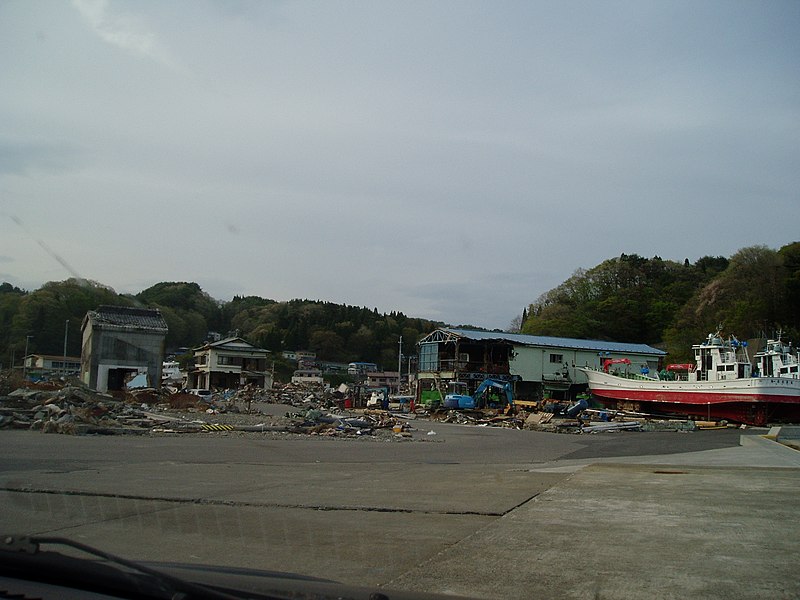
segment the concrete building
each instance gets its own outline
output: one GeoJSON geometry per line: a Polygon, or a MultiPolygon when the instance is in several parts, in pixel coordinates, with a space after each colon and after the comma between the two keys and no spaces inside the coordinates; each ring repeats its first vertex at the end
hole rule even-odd
{"type": "Polygon", "coordinates": [[[204,344],[206,345],[194,349],[194,367],[188,374],[188,387],[203,389],[236,389],[248,384],[265,389],[271,389],[273,381],[272,373],[268,369],[268,350],[256,347],[238,336],[204,344]]]}
{"type": "Polygon", "coordinates": [[[81,361],[80,357],[57,355],[32,354],[25,357],[24,362],[26,372],[28,376],[46,376],[70,374],[78,373],[80,371],[81,361]]]}
{"type": "Polygon", "coordinates": [[[445,328],[440,328],[419,341],[418,380],[417,399],[449,392],[451,381],[466,383],[470,394],[487,378],[513,382],[514,398],[534,400],[547,395],[556,398],[572,398],[577,393],[586,389],[586,377],[575,367],[588,366],[601,367],[604,359],[629,358],[633,370],[638,373],[642,369],[657,370],[666,352],[647,345],[576,339],[445,328]]]}
{"type": "Polygon", "coordinates": [[[137,375],[142,374],[146,376],[148,386],[159,387],[161,382],[161,373],[164,356],[164,340],[169,329],[159,310],[116,306],[101,306],[95,310],[87,313],[82,322],[82,347],[80,373],[81,379],[87,386],[101,392],[124,389],[126,382],[137,375]]]}

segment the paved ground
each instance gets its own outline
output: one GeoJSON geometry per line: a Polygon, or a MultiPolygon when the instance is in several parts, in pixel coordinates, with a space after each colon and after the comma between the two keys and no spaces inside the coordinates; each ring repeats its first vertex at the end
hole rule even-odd
{"type": "Polygon", "coordinates": [[[457,593],[485,598],[764,597],[799,597],[793,559],[798,533],[794,512],[800,485],[800,453],[756,436],[733,430],[681,433],[624,433],[576,436],[420,422],[415,442],[324,439],[282,435],[211,434],[191,437],[77,437],[13,431],[0,431],[0,503],[0,531],[59,534],[135,559],[197,562],[294,571],[357,584],[457,593]]]}
{"type": "Polygon", "coordinates": [[[562,460],[532,469],[538,472],[575,472],[572,476],[423,564],[389,583],[389,587],[476,595],[489,598],[713,598],[798,598],[800,591],[796,561],[798,533],[795,501],[800,488],[800,453],[763,439],[745,438],[739,448],[667,456],[631,457],[586,465],[562,460]],[[502,550],[503,556],[500,566],[474,557],[486,557],[502,550]]]}

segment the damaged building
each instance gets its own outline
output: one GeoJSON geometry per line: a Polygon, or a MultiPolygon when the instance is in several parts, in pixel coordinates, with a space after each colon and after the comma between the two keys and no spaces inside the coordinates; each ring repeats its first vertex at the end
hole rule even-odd
{"type": "Polygon", "coordinates": [[[235,389],[248,385],[264,389],[271,389],[273,382],[273,375],[267,368],[269,351],[255,346],[239,337],[232,337],[208,343],[193,350],[194,358],[194,368],[189,372],[188,383],[189,388],[208,389],[235,389]]]}
{"type": "Polygon", "coordinates": [[[82,323],[82,347],[80,371],[81,380],[92,389],[102,392],[124,389],[127,382],[138,375],[145,375],[148,387],[159,387],[164,356],[164,345],[168,327],[159,310],[118,306],[101,306],[95,310],[87,312],[82,323]]]}
{"type": "Polygon", "coordinates": [[[642,369],[657,370],[666,352],[647,345],[517,334],[463,329],[439,328],[419,341],[418,378],[418,401],[445,395],[452,390],[452,382],[462,382],[470,394],[487,378],[512,382],[514,398],[524,400],[537,400],[546,396],[561,399],[572,399],[578,393],[586,390],[587,378],[576,368],[586,366],[600,368],[604,359],[628,359],[637,373],[642,369]]]}
{"type": "Polygon", "coordinates": [[[75,373],[79,373],[80,369],[80,357],[76,357],[61,355],[30,354],[24,357],[24,366],[28,377],[49,377],[75,373]]]}

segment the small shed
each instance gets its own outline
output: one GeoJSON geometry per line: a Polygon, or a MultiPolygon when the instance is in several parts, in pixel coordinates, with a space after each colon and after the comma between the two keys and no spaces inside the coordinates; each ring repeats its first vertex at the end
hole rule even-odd
{"type": "Polygon", "coordinates": [[[87,312],[82,323],[81,380],[92,389],[102,392],[124,389],[128,381],[140,374],[144,374],[149,387],[160,387],[162,366],[164,358],[164,345],[168,327],[159,310],[119,306],[100,306],[96,310],[87,312]]]}

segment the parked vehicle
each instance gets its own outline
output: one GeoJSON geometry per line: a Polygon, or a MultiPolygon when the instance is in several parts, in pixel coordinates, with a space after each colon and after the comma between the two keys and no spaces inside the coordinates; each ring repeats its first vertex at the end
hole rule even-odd
{"type": "Polygon", "coordinates": [[[205,400],[211,400],[212,396],[211,390],[205,389],[189,389],[187,393],[195,395],[205,400]]]}

